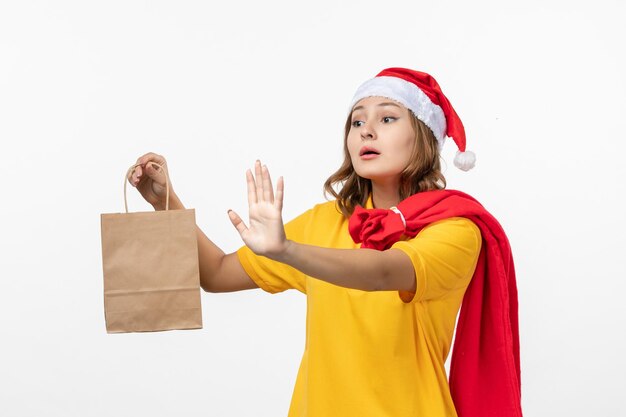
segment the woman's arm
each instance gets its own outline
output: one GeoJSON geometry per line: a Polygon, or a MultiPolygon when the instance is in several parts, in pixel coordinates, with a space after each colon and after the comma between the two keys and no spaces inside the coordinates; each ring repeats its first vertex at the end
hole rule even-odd
{"type": "Polygon", "coordinates": [[[235,253],[226,254],[209,239],[198,226],[196,226],[198,239],[199,265],[201,286],[204,291],[213,293],[224,292],[230,292],[258,288],[258,285],[247,275],[235,253]]]}
{"type": "Polygon", "coordinates": [[[235,212],[229,210],[229,217],[247,246],[257,254],[289,265],[308,275],[340,286],[368,291],[395,290],[415,291],[416,286],[415,274],[411,260],[404,252],[394,249],[383,251],[364,249],[341,249],[325,248],[297,243],[286,239],[282,217],[282,209],[284,186],[282,177],[278,179],[275,197],[268,169],[257,161],[255,165],[255,177],[249,169],[246,174],[247,181],[250,223],[249,228],[235,212]]]}
{"type": "Polygon", "coordinates": [[[409,257],[402,251],[395,249],[381,251],[370,249],[338,249],[326,248],[302,244],[287,240],[285,251],[275,256],[275,260],[288,264],[310,276],[341,286],[368,291],[402,290],[416,292],[416,280],[413,266],[409,257]]]}

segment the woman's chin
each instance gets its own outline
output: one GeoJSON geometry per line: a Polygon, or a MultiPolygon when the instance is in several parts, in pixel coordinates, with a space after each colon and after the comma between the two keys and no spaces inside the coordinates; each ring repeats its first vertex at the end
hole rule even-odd
{"type": "Polygon", "coordinates": [[[389,184],[394,184],[394,187],[398,185],[400,178],[400,174],[394,173],[385,173],[368,171],[364,171],[360,172],[355,170],[358,176],[364,179],[370,180],[374,184],[382,186],[389,184]]]}

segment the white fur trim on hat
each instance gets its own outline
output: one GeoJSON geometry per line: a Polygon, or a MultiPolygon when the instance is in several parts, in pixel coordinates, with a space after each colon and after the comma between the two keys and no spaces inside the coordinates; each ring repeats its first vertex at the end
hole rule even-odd
{"type": "Polygon", "coordinates": [[[446,127],[446,119],[443,111],[440,106],[434,104],[426,94],[414,84],[397,77],[383,76],[379,76],[371,79],[363,83],[357,90],[350,105],[350,111],[357,102],[366,97],[378,96],[391,99],[400,103],[413,112],[417,118],[423,122],[432,130],[441,150],[445,141],[446,127]]]}

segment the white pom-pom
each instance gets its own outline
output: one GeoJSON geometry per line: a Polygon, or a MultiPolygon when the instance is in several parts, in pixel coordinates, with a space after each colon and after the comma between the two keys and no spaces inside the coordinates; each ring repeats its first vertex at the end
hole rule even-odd
{"type": "Polygon", "coordinates": [[[467,171],[471,169],[475,166],[476,157],[474,153],[470,151],[460,152],[462,151],[458,151],[454,159],[454,165],[458,168],[464,171],[467,171]]]}

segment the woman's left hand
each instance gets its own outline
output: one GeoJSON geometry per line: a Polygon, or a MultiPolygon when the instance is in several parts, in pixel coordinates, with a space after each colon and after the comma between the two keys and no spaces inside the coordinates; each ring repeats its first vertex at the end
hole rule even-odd
{"type": "Polygon", "coordinates": [[[267,167],[257,160],[255,164],[255,176],[250,169],[246,171],[249,212],[249,228],[238,215],[230,209],[228,213],[230,220],[237,230],[245,244],[256,254],[275,259],[286,250],[287,244],[282,215],[284,184],[282,176],[278,179],[275,196],[272,186],[270,175],[267,167]]]}

